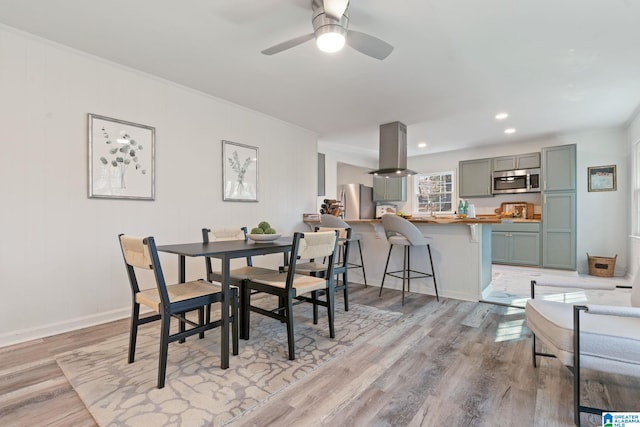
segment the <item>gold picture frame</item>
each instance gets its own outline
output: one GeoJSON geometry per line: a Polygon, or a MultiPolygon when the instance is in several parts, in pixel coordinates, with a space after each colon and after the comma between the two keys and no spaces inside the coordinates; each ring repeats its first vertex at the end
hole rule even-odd
{"type": "Polygon", "coordinates": [[[612,191],[617,191],[616,169],[616,165],[608,165],[606,166],[588,167],[588,192],[612,191]]]}

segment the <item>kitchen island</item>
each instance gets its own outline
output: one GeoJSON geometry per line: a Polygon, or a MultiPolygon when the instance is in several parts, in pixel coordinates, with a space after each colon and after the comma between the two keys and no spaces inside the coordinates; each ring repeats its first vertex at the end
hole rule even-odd
{"type": "MultiPolygon", "coordinates": [[[[491,224],[500,223],[500,219],[495,217],[458,219],[450,218],[417,217],[408,219],[418,227],[424,235],[429,237],[438,287],[439,296],[470,301],[480,301],[483,290],[491,283],[492,277],[491,234],[491,224]]],[[[368,284],[377,286],[381,284],[389,248],[381,221],[377,219],[365,219],[361,220],[346,220],[355,233],[359,233],[362,237],[361,243],[368,284]]],[[[411,259],[412,269],[429,272],[427,251],[425,247],[414,247],[411,251],[411,259]]],[[[411,292],[430,294],[435,295],[432,279],[412,279],[411,292]]],[[[394,248],[389,264],[389,271],[400,270],[402,266],[402,249],[394,248]]],[[[385,288],[402,289],[402,280],[388,276],[385,280],[385,288]]],[[[364,283],[360,269],[351,269],[349,282],[364,283]]],[[[351,250],[351,257],[355,260],[357,256],[357,248],[351,250]]]]}

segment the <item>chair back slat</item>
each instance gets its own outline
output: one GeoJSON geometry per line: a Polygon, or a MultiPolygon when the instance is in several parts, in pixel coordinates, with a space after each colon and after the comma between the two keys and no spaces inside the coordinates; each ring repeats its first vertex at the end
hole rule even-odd
{"type": "Polygon", "coordinates": [[[316,227],[316,231],[319,232],[325,232],[338,231],[338,237],[341,239],[346,239],[348,236],[348,232],[349,228],[335,227],[326,227],[320,226],[322,227],[316,227]]]}
{"type": "Polygon", "coordinates": [[[129,236],[123,234],[119,236],[123,255],[125,261],[134,298],[139,289],[135,268],[153,270],[157,289],[160,297],[161,305],[161,310],[170,310],[170,301],[165,281],[157,251],[153,237],[148,237],[144,238],[129,236]]]}
{"type": "Polygon", "coordinates": [[[124,257],[126,263],[134,267],[146,269],[152,269],[152,261],[148,246],[144,244],[144,238],[131,236],[121,235],[120,240],[124,257]]]}
{"type": "MultiPolygon", "coordinates": [[[[217,241],[248,240],[247,231],[247,227],[245,226],[240,228],[224,228],[216,229],[202,228],[202,233],[203,243],[207,243],[217,241]]],[[[213,272],[213,266],[211,257],[205,257],[205,261],[208,278],[213,272]]],[[[247,266],[252,266],[252,257],[246,257],[247,266]]]]}
{"type": "Polygon", "coordinates": [[[327,256],[332,256],[336,245],[336,232],[332,230],[328,231],[311,233],[305,233],[300,240],[298,250],[298,257],[304,259],[312,259],[327,256]]]}
{"type": "Polygon", "coordinates": [[[210,229],[206,229],[207,233],[208,241],[225,241],[242,240],[246,240],[246,232],[245,234],[246,227],[241,228],[230,228],[210,229]]]}

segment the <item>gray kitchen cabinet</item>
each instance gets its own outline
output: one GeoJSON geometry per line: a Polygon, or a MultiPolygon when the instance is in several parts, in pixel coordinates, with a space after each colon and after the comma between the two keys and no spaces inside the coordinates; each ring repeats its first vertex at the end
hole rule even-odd
{"type": "Polygon", "coordinates": [[[493,159],[493,171],[504,171],[518,169],[529,169],[540,168],[541,162],[540,153],[529,153],[518,155],[497,157],[493,159]]]}
{"type": "Polygon", "coordinates": [[[406,201],[407,196],[406,183],[406,177],[393,177],[373,176],[373,202],[388,201],[406,201]]]}
{"type": "Polygon", "coordinates": [[[459,162],[458,179],[459,198],[478,197],[493,197],[492,190],[492,158],[484,159],[462,161],[459,162]]]}
{"type": "Polygon", "coordinates": [[[542,148],[542,215],[543,221],[542,236],[544,249],[542,263],[543,267],[572,270],[576,270],[576,144],[542,148]]]}
{"type": "Polygon", "coordinates": [[[494,224],[492,228],[492,262],[500,264],[539,266],[541,258],[540,231],[540,223],[510,223],[508,224],[494,224]]]}
{"type": "Polygon", "coordinates": [[[571,144],[562,146],[546,147],[542,149],[542,191],[575,191],[576,187],[576,144],[571,144]]]}
{"type": "Polygon", "coordinates": [[[544,245],[543,258],[543,266],[549,268],[576,270],[576,226],[575,222],[576,212],[576,196],[575,192],[553,192],[543,194],[542,216],[543,220],[543,241],[544,245]]]}

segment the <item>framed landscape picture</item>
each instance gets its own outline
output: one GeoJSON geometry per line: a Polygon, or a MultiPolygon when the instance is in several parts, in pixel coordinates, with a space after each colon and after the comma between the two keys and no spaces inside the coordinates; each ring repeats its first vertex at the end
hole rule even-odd
{"type": "Polygon", "coordinates": [[[616,178],[616,165],[607,165],[609,166],[588,167],[588,192],[607,191],[616,191],[617,187],[616,178]]]}
{"type": "Polygon", "coordinates": [[[155,128],[148,126],[92,114],[88,114],[88,197],[96,198],[154,200],[155,193],[154,172],[155,150],[155,128]]]}
{"type": "Polygon", "coordinates": [[[222,140],[222,147],[223,169],[223,200],[227,201],[258,202],[258,148],[246,145],[222,140]]]}

